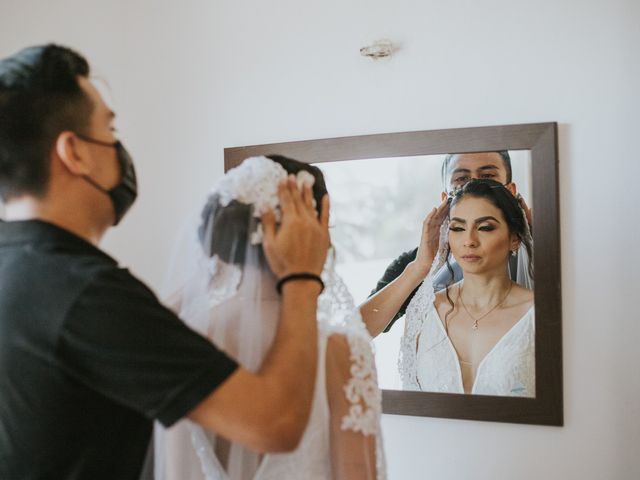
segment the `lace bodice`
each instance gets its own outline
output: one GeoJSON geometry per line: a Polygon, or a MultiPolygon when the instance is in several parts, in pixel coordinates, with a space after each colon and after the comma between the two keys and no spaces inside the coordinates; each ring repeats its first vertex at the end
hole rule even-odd
{"type": "MultiPolygon", "coordinates": [[[[325,361],[327,338],[320,338],[317,378],[311,414],[309,422],[299,446],[294,452],[283,454],[268,454],[264,456],[252,480],[279,480],[300,478],[300,474],[304,471],[304,478],[311,480],[317,480],[331,478],[331,465],[327,460],[330,456],[330,445],[329,430],[325,425],[329,416],[329,409],[326,397],[325,376],[325,361]]],[[[213,453],[209,439],[201,427],[189,422],[189,428],[192,433],[192,441],[201,463],[204,475],[198,478],[206,480],[228,480],[229,478],[213,453]]]]}
{"type": "MultiPolygon", "coordinates": [[[[318,366],[313,403],[309,422],[298,448],[290,453],[264,455],[254,475],[248,478],[255,480],[291,480],[301,478],[302,471],[306,480],[323,480],[332,478],[330,419],[331,415],[327,394],[326,360],[328,339],[335,331],[325,330],[319,332],[318,366]]],[[[370,344],[365,337],[346,336],[349,346],[351,362],[350,379],[343,388],[350,407],[342,419],[341,429],[374,436],[376,444],[376,462],[377,480],[385,479],[385,464],[380,433],[381,396],[377,384],[373,354],[370,344]]],[[[215,455],[212,438],[202,427],[184,419],[165,433],[165,445],[172,447],[172,452],[164,452],[167,462],[162,477],[168,480],[230,480],[215,455]]]]}
{"type": "MultiPolygon", "coordinates": [[[[283,480],[304,478],[310,480],[324,480],[332,478],[330,434],[329,426],[330,420],[329,404],[327,399],[326,370],[327,334],[321,334],[316,384],[311,416],[299,447],[291,453],[266,455],[257,472],[254,480],[283,480]]],[[[375,380],[375,370],[371,370],[373,358],[359,346],[349,342],[351,351],[353,377],[344,388],[351,405],[349,413],[342,418],[342,429],[360,432],[370,435],[377,435],[379,426],[380,404],[379,392],[375,380]]],[[[384,478],[383,464],[378,465],[379,479],[384,478]]],[[[382,452],[378,451],[377,456],[382,463],[382,452]]],[[[367,344],[366,348],[370,353],[371,349],[367,344]]]]}
{"type": "MultiPolygon", "coordinates": [[[[361,449],[372,437],[375,445],[375,470],[373,478],[382,479],[387,478],[380,429],[381,405],[381,393],[378,387],[372,341],[351,296],[343,282],[330,268],[322,274],[327,286],[318,301],[318,363],[312,408],[309,422],[299,446],[294,452],[283,454],[268,454],[261,457],[259,464],[245,466],[240,480],[264,480],[323,479],[332,478],[332,419],[342,432],[353,432],[362,438],[358,442],[361,449]],[[342,337],[349,353],[333,365],[339,365],[340,376],[337,380],[329,375],[327,353],[329,341],[333,336],[342,337]],[[332,377],[337,388],[333,397],[341,397],[344,407],[331,412],[327,381],[332,377]]],[[[156,447],[161,449],[164,460],[163,473],[155,476],[157,480],[229,480],[230,478],[214,453],[216,438],[201,427],[187,420],[183,420],[168,430],[156,429],[156,447]]],[[[240,309],[247,304],[241,292],[215,307],[207,306],[207,314],[201,322],[194,315],[192,325],[202,334],[225,345],[227,352],[233,356],[239,355],[238,349],[245,346],[247,337],[237,338],[238,332],[232,328],[226,329],[223,319],[232,322],[241,315],[240,309]]],[[[262,325],[269,332],[274,333],[277,322],[279,299],[267,297],[261,299],[262,325]]],[[[270,335],[258,335],[265,352],[272,340],[270,335]]],[[[218,292],[210,283],[209,293],[218,292]]],[[[275,296],[275,289],[265,290],[275,296]]],[[[249,456],[250,461],[259,460],[249,456]]]]}

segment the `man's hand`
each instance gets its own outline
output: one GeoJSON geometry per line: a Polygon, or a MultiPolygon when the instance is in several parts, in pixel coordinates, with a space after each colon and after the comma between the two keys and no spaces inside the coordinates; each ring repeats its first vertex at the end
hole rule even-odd
{"type": "Polygon", "coordinates": [[[439,249],[440,235],[440,229],[449,211],[449,205],[446,198],[440,205],[432,210],[423,221],[423,225],[421,239],[416,258],[413,263],[415,267],[419,272],[422,277],[426,276],[439,249]]]}
{"type": "Polygon", "coordinates": [[[533,217],[532,209],[530,209],[522,196],[523,195],[518,194],[516,198],[517,198],[518,201],[520,206],[523,210],[525,214],[526,219],[529,225],[530,230],[532,230],[533,223],[532,215],[533,217]]]}
{"type": "Polygon", "coordinates": [[[282,214],[282,221],[277,229],[274,213],[270,210],[264,213],[262,217],[262,222],[264,233],[263,248],[271,269],[278,278],[294,273],[306,272],[320,275],[324,266],[330,242],[328,227],[329,219],[329,200],[327,195],[323,196],[320,217],[316,215],[311,187],[305,184],[301,192],[298,188],[294,176],[290,175],[287,179],[280,182],[278,186],[278,192],[282,214]]]}
{"type": "MultiPolygon", "coordinates": [[[[283,292],[277,333],[273,343],[257,373],[240,368],[228,379],[216,389],[189,414],[190,419],[226,438],[259,452],[279,452],[290,451],[296,448],[308,423],[313,397],[318,355],[317,326],[317,297],[314,292],[319,293],[320,289],[316,282],[291,282],[283,292]],[[255,402],[255,391],[260,393],[260,402],[255,402]]],[[[265,212],[262,217],[264,251],[272,271],[279,279],[288,274],[305,272],[319,275],[323,269],[329,245],[329,207],[328,196],[323,197],[321,215],[317,216],[310,185],[299,189],[292,175],[277,186],[282,213],[282,221],[278,227],[272,210],[265,212]]]]}

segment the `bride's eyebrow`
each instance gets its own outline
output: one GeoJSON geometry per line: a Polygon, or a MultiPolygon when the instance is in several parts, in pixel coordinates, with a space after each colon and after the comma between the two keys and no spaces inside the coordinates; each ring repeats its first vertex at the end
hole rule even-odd
{"type": "Polygon", "coordinates": [[[468,223],[463,219],[458,217],[454,217],[449,220],[452,222],[458,222],[464,224],[468,223]]]}
{"type": "Polygon", "coordinates": [[[490,220],[494,221],[498,223],[502,223],[494,217],[492,216],[483,216],[485,217],[480,217],[476,219],[474,223],[477,224],[482,223],[486,221],[490,220]]]}

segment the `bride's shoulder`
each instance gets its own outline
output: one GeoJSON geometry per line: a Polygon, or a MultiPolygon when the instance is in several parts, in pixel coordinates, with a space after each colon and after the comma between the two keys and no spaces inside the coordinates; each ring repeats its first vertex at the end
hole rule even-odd
{"type": "Polygon", "coordinates": [[[534,301],[534,292],[531,290],[514,283],[512,290],[512,294],[513,302],[517,304],[532,306],[534,301]]]}
{"type": "Polygon", "coordinates": [[[443,289],[435,293],[434,304],[436,308],[440,313],[443,309],[448,310],[451,306],[451,302],[455,303],[459,290],[459,286],[460,282],[458,282],[445,289],[443,289]]]}

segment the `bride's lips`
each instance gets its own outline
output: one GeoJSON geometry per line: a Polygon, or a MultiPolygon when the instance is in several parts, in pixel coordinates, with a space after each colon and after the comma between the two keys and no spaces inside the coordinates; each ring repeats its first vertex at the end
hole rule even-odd
{"type": "Polygon", "coordinates": [[[481,257],[477,255],[463,255],[461,258],[465,261],[470,263],[477,262],[482,259],[481,258],[481,257]]]}

